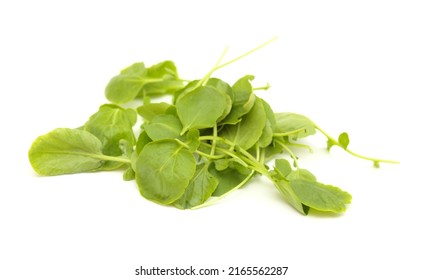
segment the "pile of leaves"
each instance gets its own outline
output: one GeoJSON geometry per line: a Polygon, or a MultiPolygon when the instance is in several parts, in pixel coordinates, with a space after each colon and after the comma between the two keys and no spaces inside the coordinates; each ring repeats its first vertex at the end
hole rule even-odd
{"type": "Polygon", "coordinates": [[[215,67],[201,79],[188,81],[179,78],[176,66],[172,61],[165,61],[147,68],[143,63],[135,63],[124,69],[110,80],[105,89],[105,96],[111,103],[102,105],[80,128],[57,128],[35,140],[29,150],[29,160],[34,170],[41,175],[55,175],[114,170],[122,170],[124,180],[135,180],[142,196],[158,204],[174,206],[181,209],[194,209],[213,203],[245,185],[255,176],[260,174],[271,180],[285,200],[299,212],[306,215],[310,209],[337,213],[344,212],[351,201],[351,195],[337,187],[321,183],[310,171],[299,167],[297,156],[291,151],[292,146],[311,148],[296,141],[321,131],[327,138],[327,148],[338,146],[356,156],[373,161],[376,166],[382,161],[391,162],[357,155],[348,149],[349,139],[347,134],[343,133],[336,139],[330,136],[307,117],[294,113],[275,113],[267,102],[256,95],[255,91],[269,88],[253,88],[253,76],[245,75],[231,85],[220,79],[211,77],[215,71],[238,60],[267,44],[268,42],[240,56],[221,65],[223,54],[215,67]],[[143,104],[136,108],[128,108],[134,99],[141,99],[143,104]],[[163,95],[170,96],[170,102],[153,102],[163,95]],[[135,134],[139,116],[143,120],[140,132],[135,134]],[[282,156],[286,154],[293,164],[282,156]]]}

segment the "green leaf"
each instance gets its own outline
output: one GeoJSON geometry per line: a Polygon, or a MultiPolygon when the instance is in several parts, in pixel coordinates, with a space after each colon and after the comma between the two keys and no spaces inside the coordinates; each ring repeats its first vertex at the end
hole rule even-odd
{"type": "Polygon", "coordinates": [[[245,175],[241,173],[234,169],[228,168],[225,169],[220,171],[215,168],[214,164],[211,164],[209,168],[209,172],[219,181],[218,185],[216,189],[212,195],[217,197],[223,195],[237,186],[244,180],[246,179],[247,175],[245,175]]]}
{"type": "Polygon", "coordinates": [[[199,141],[200,134],[199,130],[195,129],[190,129],[192,130],[189,130],[186,136],[186,140],[185,144],[188,145],[190,151],[193,152],[194,152],[199,148],[200,144],[200,139],[199,141]]]}
{"type": "Polygon", "coordinates": [[[135,179],[136,175],[134,170],[130,167],[128,168],[124,171],[123,178],[124,181],[130,181],[135,179]]]}
{"type": "Polygon", "coordinates": [[[309,171],[305,169],[299,168],[297,168],[297,169],[289,173],[287,179],[291,181],[296,180],[305,180],[313,182],[316,182],[317,180],[315,176],[309,171]]]}
{"type": "MultiPolygon", "coordinates": [[[[103,143],[103,152],[105,155],[116,156],[122,155],[122,151],[120,147],[120,142],[123,138],[127,142],[129,146],[134,146],[136,141],[132,128],[137,119],[137,115],[135,111],[131,109],[125,109],[113,104],[105,104],[100,107],[97,113],[93,114],[85,124],[83,129],[95,135],[103,143]]],[[[103,167],[104,170],[114,169],[120,166],[122,163],[114,162],[108,162],[103,167]]]]}
{"type": "Polygon", "coordinates": [[[316,133],[315,124],[311,120],[304,116],[299,114],[293,113],[276,113],[275,116],[276,121],[276,125],[275,132],[278,133],[283,133],[287,134],[290,133],[295,138],[302,138],[316,133]]]}
{"type": "Polygon", "coordinates": [[[351,195],[337,187],[320,183],[313,181],[303,180],[300,179],[296,180],[292,180],[290,183],[293,190],[296,195],[303,204],[320,211],[327,211],[336,213],[340,213],[346,211],[346,204],[351,203],[351,195]]]}
{"type": "Polygon", "coordinates": [[[340,134],[338,138],[339,145],[344,149],[347,149],[348,146],[350,141],[349,142],[349,137],[347,133],[345,132],[344,132],[340,134]]]}
{"type": "Polygon", "coordinates": [[[289,181],[283,180],[278,179],[276,175],[273,175],[273,181],[275,185],[280,192],[289,204],[294,207],[297,211],[305,215],[307,215],[309,211],[309,207],[303,204],[291,187],[291,185],[289,181]]]}
{"type": "Polygon", "coordinates": [[[266,118],[266,123],[261,136],[259,140],[259,146],[262,148],[268,147],[272,142],[273,140],[273,134],[276,127],[276,122],[274,114],[269,104],[262,99],[260,100],[263,104],[265,110],[266,118]]]}
{"type": "Polygon", "coordinates": [[[193,128],[200,129],[212,127],[216,124],[217,119],[224,113],[226,105],[226,98],[224,94],[212,87],[208,86],[201,86],[192,91],[186,93],[178,98],[176,105],[178,115],[183,125],[182,134],[193,128]]]}
{"type": "Polygon", "coordinates": [[[92,134],[86,131],[78,129],[59,128],[39,137],[33,142],[28,154],[31,165],[36,172],[41,175],[56,175],[95,171],[99,169],[103,166],[104,162],[102,151],[102,144],[100,140],[92,134]]]}
{"type": "Polygon", "coordinates": [[[204,203],[212,194],[215,190],[218,184],[218,180],[208,171],[209,164],[202,163],[197,166],[195,173],[182,197],[177,200],[174,204],[177,208],[184,209],[188,209],[199,205],[204,203]]]}
{"type": "Polygon", "coordinates": [[[330,151],[333,146],[336,145],[337,145],[337,143],[331,139],[329,138],[328,137],[327,144],[327,150],[330,151]]]}
{"type": "Polygon", "coordinates": [[[114,76],[109,82],[106,87],[105,92],[107,99],[114,103],[126,103],[136,98],[151,95],[171,94],[184,87],[183,81],[179,79],[176,68],[173,62],[169,61],[164,61],[146,69],[143,63],[136,63],[122,70],[119,75],[114,76]]]}
{"type": "Polygon", "coordinates": [[[152,140],[148,135],[146,132],[147,131],[142,131],[138,137],[136,145],[136,153],[139,154],[140,154],[145,145],[151,142],[152,142],[152,140]]]}
{"type": "Polygon", "coordinates": [[[166,112],[169,108],[175,106],[164,102],[159,102],[161,103],[150,103],[144,104],[141,106],[137,108],[137,111],[140,116],[146,121],[150,121],[156,116],[165,114],[166,112]]]}
{"type": "Polygon", "coordinates": [[[134,99],[139,93],[143,87],[145,83],[146,73],[146,69],[143,63],[135,63],[130,66],[122,70],[119,75],[114,76],[109,82],[105,88],[105,92],[106,98],[110,101],[114,103],[125,103],[130,101],[134,99]]]}
{"type": "Polygon", "coordinates": [[[288,178],[287,177],[292,171],[291,165],[290,164],[287,160],[283,159],[276,159],[275,162],[275,167],[284,178],[288,178]]]}
{"type": "Polygon", "coordinates": [[[246,150],[250,148],[258,142],[262,134],[264,128],[266,124],[266,115],[264,107],[260,98],[256,98],[253,106],[251,110],[245,115],[243,117],[241,121],[235,125],[225,125],[223,129],[220,133],[220,136],[227,139],[246,150]]]}
{"type": "Polygon", "coordinates": [[[231,110],[227,117],[222,120],[219,124],[235,124],[239,122],[242,116],[246,114],[250,111],[254,104],[255,99],[255,95],[253,93],[253,88],[250,82],[255,77],[251,75],[246,75],[238,80],[232,87],[233,97],[233,101],[231,110]]]}
{"type": "Polygon", "coordinates": [[[217,119],[217,123],[218,122],[225,118],[230,112],[232,108],[232,104],[234,96],[231,88],[230,85],[223,81],[219,79],[215,78],[211,78],[207,81],[206,85],[214,88],[225,96],[226,100],[225,110],[224,111],[221,116],[217,119]]]}
{"type": "Polygon", "coordinates": [[[174,202],[182,196],[195,172],[196,166],[195,157],[190,151],[175,140],[158,140],[150,143],[144,146],[136,163],[136,180],[141,194],[146,198],[157,203],[166,205],[174,202]]]}
{"type": "Polygon", "coordinates": [[[143,127],[146,132],[150,138],[154,141],[156,140],[176,138],[179,136],[182,129],[182,125],[180,121],[176,116],[172,115],[157,115],[152,119],[150,123],[144,124],[143,127]]]}

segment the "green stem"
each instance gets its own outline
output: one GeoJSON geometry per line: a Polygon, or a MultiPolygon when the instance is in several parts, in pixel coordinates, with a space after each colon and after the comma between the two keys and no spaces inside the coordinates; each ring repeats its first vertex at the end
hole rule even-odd
{"type": "Polygon", "coordinates": [[[266,86],[257,87],[253,88],[253,91],[264,90],[268,90],[270,88],[270,84],[269,86],[268,82],[266,86]]]}
{"type": "Polygon", "coordinates": [[[347,148],[342,147],[338,141],[332,137],[326,132],[321,128],[315,124],[314,123],[315,128],[323,134],[332,144],[340,147],[347,152],[352,155],[358,158],[360,158],[366,160],[373,161],[375,167],[379,167],[379,163],[381,162],[385,163],[398,164],[400,163],[398,161],[381,159],[377,158],[370,157],[362,155],[359,154],[352,151],[347,148]]]}
{"type": "Polygon", "coordinates": [[[197,83],[193,89],[195,89],[200,86],[205,84],[214,72],[237,61],[245,57],[262,48],[274,41],[278,37],[274,37],[266,42],[243,54],[229,61],[222,64],[220,64],[223,58],[227,52],[228,48],[226,47],[216,64],[201,80],[197,83]]]}
{"type": "MultiPolygon", "coordinates": [[[[217,147],[216,148],[217,150],[222,152],[232,157],[237,159],[241,162],[245,163],[245,167],[247,167],[251,168],[260,173],[264,175],[268,172],[264,164],[261,163],[248,152],[242,148],[238,146],[237,146],[232,142],[226,139],[221,137],[209,136],[201,136],[200,135],[199,140],[213,140],[213,141],[217,140],[222,142],[230,146],[231,147],[236,147],[236,150],[240,151],[240,155],[235,154],[230,150],[225,149],[217,147]]],[[[202,144],[208,145],[210,144],[203,143],[202,144]]]]}
{"type": "MultiPolygon", "coordinates": [[[[216,142],[214,138],[212,141],[212,145],[211,149],[210,154],[211,155],[213,156],[215,152],[216,146],[216,142]]],[[[218,130],[217,125],[218,124],[215,124],[213,128],[213,137],[217,137],[217,131],[218,133],[217,128],[218,130]]]]}
{"type": "Polygon", "coordinates": [[[221,62],[224,57],[226,54],[228,50],[228,47],[226,47],[213,68],[198,82],[195,88],[202,85],[205,85],[208,81],[212,74],[221,62]]]}
{"type": "MultiPolygon", "coordinates": [[[[216,147],[216,151],[217,150],[229,156],[238,160],[240,164],[241,164],[245,167],[249,168],[248,164],[241,158],[235,154],[233,152],[226,149],[220,148],[221,147],[216,147]]],[[[205,146],[211,147],[211,145],[210,144],[201,142],[202,145],[207,145],[205,146]]],[[[212,155],[208,155],[206,156],[212,157],[212,155]]]]}
{"type": "Polygon", "coordinates": [[[288,136],[291,135],[296,134],[298,133],[306,130],[306,128],[300,128],[295,130],[279,133],[273,133],[273,136],[278,137],[288,136]]]}
{"type": "Polygon", "coordinates": [[[126,163],[131,163],[131,160],[127,158],[123,157],[116,157],[112,156],[102,155],[89,154],[90,157],[99,159],[107,161],[112,161],[126,163]]]}
{"type": "Polygon", "coordinates": [[[224,67],[237,61],[245,57],[262,48],[266,46],[277,39],[277,37],[274,37],[266,42],[245,53],[225,63],[215,67],[214,68],[212,72],[213,72],[224,67]]]}
{"type": "Polygon", "coordinates": [[[219,156],[207,154],[198,150],[197,150],[194,152],[201,156],[207,158],[211,159],[216,160],[224,158],[224,155],[219,155],[219,156]]]}
{"type": "Polygon", "coordinates": [[[275,141],[280,145],[289,153],[292,158],[294,162],[294,166],[297,167],[298,167],[298,159],[294,153],[290,149],[290,148],[280,141],[276,139],[275,141]]]}

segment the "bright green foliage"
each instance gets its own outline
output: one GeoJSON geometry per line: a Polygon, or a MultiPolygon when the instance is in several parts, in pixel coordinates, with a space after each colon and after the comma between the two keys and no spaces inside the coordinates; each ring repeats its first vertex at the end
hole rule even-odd
{"type": "Polygon", "coordinates": [[[188,130],[193,128],[200,129],[211,127],[215,125],[217,121],[224,113],[226,109],[226,98],[224,94],[213,87],[209,86],[201,86],[180,96],[176,104],[177,112],[183,126],[182,134],[188,130]]]}
{"type": "Polygon", "coordinates": [[[161,103],[150,103],[144,104],[141,106],[137,108],[137,111],[140,116],[146,121],[151,121],[155,116],[165,114],[168,109],[175,106],[164,102],[159,102],[161,103]]]}
{"type": "Polygon", "coordinates": [[[265,110],[262,101],[258,98],[254,98],[255,101],[253,106],[247,114],[243,116],[241,121],[234,125],[226,125],[222,131],[221,130],[220,136],[234,143],[247,150],[256,144],[260,139],[267,121],[266,116],[265,110]]]}
{"type": "Polygon", "coordinates": [[[119,75],[114,76],[107,85],[105,90],[105,94],[108,100],[114,103],[121,104],[131,101],[137,97],[141,97],[155,95],[171,94],[184,87],[183,81],[180,80],[178,76],[176,67],[172,61],[165,61],[147,68],[145,67],[144,63],[136,63],[122,70],[119,75]]]}
{"type": "Polygon", "coordinates": [[[146,132],[150,139],[154,140],[169,139],[176,138],[179,136],[182,129],[182,125],[177,116],[164,114],[165,115],[158,115],[154,117],[151,121],[143,126],[143,128],[146,132]]]}
{"type": "Polygon", "coordinates": [[[136,179],[141,194],[148,199],[161,204],[170,204],[182,196],[194,174],[196,164],[194,156],[188,149],[175,140],[161,140],[152,142],[146,145],[140,154],[136,164],[136,179]]]}
{"type": "MultiPolygon", "coordinates": [[[[93,134],[102,142],[103,148],[102,152],[106,155],[115,156],[122,156],[122,151],[120,147],[120,141],[124,140],[132,146],[135,145],[136,139],[132,129],[136,122],[137,118],[136,112],[132,109],[125,109],[113,104],[105,104],[100,107],[97,113],[96,113],[90,117],[83,127],[83,129],[93,134]]],[[[122,164],[118,162],[108,162],[101,168],[107,170],[115,169],[122,164]]]]}
{"type": "Polygon", "coordinates": [[[348,134],[344,132],[339,135],[338,140],[339,143],[342,148],[347,149],[348,146],[350,141],[349,140],[348,134]]]}
{"type": "Polygon", "coordinates": [[[28,154],[33,169],[40,175],[56,175],[95,171],[100,169],[106,161],[113,158],[105,156],[102,152],[103,147],[101,141],[94,135],[84,130],[64,128],[58,128],[50,132],[37,138],[33,143],[28,154]]]}
{"type": "Polygon", "coordinates": [[[232,108],[230,112],[226,118],[221,121],[222,124],[235,124],[239,122],[241,117],[249,112],[252,107],[254,103],[255,95],[253,94],[253,90],[250,81],[254,79],[254,76],[250,75],[246,75],[235,83],[232,88],[233,101],[232,102],[232,108]]]}
{"type": "Polygon", "coordinates": [[[215,190],[218,184],[218,180],[208,171],[209,163],[202,163],[197,165],[195,173],[182,197],[177,200],[174,204],[177,207],[183,209],[187,209],[203,204],[212,194],[215,190]]]}
{"type": "Polygon", "coordinates": [[[123,173],[123,179],[127,181],[135,179],[142,196],[158,204],[171,205],[181,209],[194,209],[210,205],[246,185],[256,175],[261,175],[272,182],[285,201],[300,213],[306,215],[311,211],[343,213],[351,201],[351,195],[337,187],[319,182],[311,172],[300,167],[301,163],[292,148],[305,148],[312,151],[311,147],[296,141],[320,132],[327,137],[327,149],[336,146],[357,157],[372,161],[377,168],[381,162],[397,163],[397,162],[361,156],[349,150],[349,137],[347,133],[341,133],[337,139],[333,138],[308,118],[297,113],[274,113],[270,105],[255,94],[256,90],[268,89],[269,86],[254,88],[252,84],[254,76],[245,74],[231,86],[223,80],[211,77],[213,72],[234,62],[264,46],[268,42],[243,55],[224,63],[220,59],[215,67],[201,78],[187,82],[179,78],[175,64],[170,61],[164,61],[148,68],[142,63],[135,63],[124,69],[107,84],[104,95],[114,104],[105,104],[79,129],[59,128],[37,138],[29,150],[29,160],[35,171],[41,175],[53,175],[121,169],[123,173]],[[144,102],[136,110],[129,108],[129,103],[123,107],[116,105],[130,102],[138,97],[144,102]],[[169,95],[171,103],[153,100],[162,95],[169,95]],[[134,127],[139,117],[143,119],[141,127],[134,127]]]}

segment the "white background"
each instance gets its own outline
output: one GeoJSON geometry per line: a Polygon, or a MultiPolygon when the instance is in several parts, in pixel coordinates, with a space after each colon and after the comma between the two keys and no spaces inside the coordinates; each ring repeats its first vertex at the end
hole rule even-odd
{"type": "MultiPolygon", "coordinates": [[[[0,164],[0,279],[174,279],[135,276],[134,271],[140,266],[216,268],[228,270],[229,266],[290,266],[285,277],[258,277],[267,279],[421,279],[420,256],[421,249],[420,210],[421,183],[420,176],[420,102],[415,99],[421,92],[422,9],[417,1],[210,1],[22,1],[1,1],[0,20],[1,159],[0,164]],[[305,141],[315,147],[313,154],[298,150],[301,166],[310,170],[323,182],[339,186],[353,194],[353,201],[345,214],[337,216],[301,215],[285,203],[270,182],[258,177],[246,187],[213,206],[195,211],[183,211],[154,204],[141,197],[134,182],[124,182],[118,172],[49,177],[37,177],[27,159],[27,152],[34,138],[57,127],[79,127],[105,100],[103,93],[107,81],[122,68],[136,61],[143,61],[149,65],[168,59],[174,60],[183,79],[201,78],[215,63],[225,46],[229,45],[228,60],[277,35],[277,41],[243,60],[214,74],[231,82],[246,74],[256,75],[254,86],[273,85],[269,91],[258,93],[277,111],[290,111],[305,114],[333,135],[348,131],[351,139],[350,148],[363,154],[400,160],[401,165],[382,165],[380,169],[373,168],[370,162],[354,158],[335,148],[328,154],[324,149],[326,139],[317,135],[305,141]]],[[[250,279],[254,277],[180,277],[176,279],[250,279]]]]}

